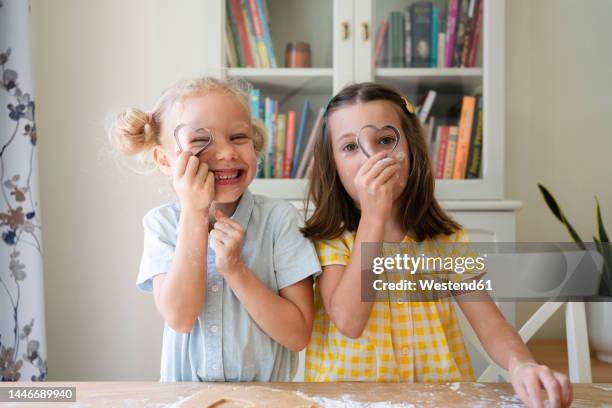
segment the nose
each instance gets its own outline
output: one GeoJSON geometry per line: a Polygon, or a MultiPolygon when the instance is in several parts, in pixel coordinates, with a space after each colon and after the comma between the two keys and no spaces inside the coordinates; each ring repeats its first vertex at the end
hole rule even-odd
{"type": "Polygon", "coordinates": [[[234,145],[232,143],[228,142],[226,138],[220,136],[219,140],[215,140],[212,147],[213,147],[214,155],[216,160],[232,160],[237,158],[237,152],[234,145]]]}

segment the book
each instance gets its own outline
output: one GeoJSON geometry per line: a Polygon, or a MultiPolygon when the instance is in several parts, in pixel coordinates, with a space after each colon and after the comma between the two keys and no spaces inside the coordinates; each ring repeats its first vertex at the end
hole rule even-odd
{"type": "Polygon", "coordinates": [[[253,56],[251,52],[249,39],[248,37],[247,28],[240,2],[240,0],[231,0],[231,7],[232,13],[235,18],[237,25],[238,32],[240,40],[240,45],[242,49],[245,59],[245,63],[247,67],[255,67],[253,56]]]}
{"type": "Polygon", "coordinates": [[[226,52],[226,59],[228,67],[235,67],[239,66],[239,63],[235,46],[231,30],[231,26],[228,22],[225,26],[224,44],[226,52]]]}
{"type": "Polygon", "coordinates": [[[252,19],[252,24],[255,36],[256,49],[261,63],[260,67],[266,68],[270,67],[269,59],[267,53],[263,32],[261,21],[255,0],[247,0],[247,5],[250,15],[252,19]]]}
{"type": "Polygon", "coordinates": [[[274,113],[274,102],[270,97],[266,97],[264,102],[265,106],[265,123],[268,139],[267,153],[264,159],[264,178],[271,178],[273,173],[272,172],[272,164],[274,160],[275,139],[273,119],[274,113]]]}
{"type": "Polygon", "coordinates": [[[432,142],[429,148],[430,157],[432,166],[433,175],[436,177],[437,161],[437,156],[440,142],[442,126],[437,126],[434,131],[432,136],[433,136],[432,142]]]}
{"type": "Polygon", "coordinates": [[[260,103],[261,93],[259,89],[255,88],[251,89],[249,93],[250,97],[250,103],[251,117],[255,119],[261,120],[261,112],[260,103]]]}
{"type": "Polygon", "coordinates": [[[296,178],[304,178],[306,174],[307,167],[313,155],[314,144],[320,133],[322,125],[322,121],[325,108],[321,107],[319,111],[316,120],[312,129],[306,146],[302,155],[296,176],[296,178]]]}
{"type": "Polygon", "coordinates": [[[266,7],[263,0],[257,0],[257,11],[261,21],[262,28],[265,45],[270,67],[276,69],[277,65],[275,56],[271,37],[270,32],[268,20],[268,16],[266,12],[266,7]]]}
{"type": "Polygon", "coordinates": [[[403,13],[394,11],[390,16],[391,24],[390,53],[391,67],[403,67],[405,50],[404,49],[404,30],[403,13]]]}
{"type": "Polygon", "coordinates": [[[245,57],[243,52],[243,48],[240,42],[240,37],[238,31],[238,27],[236,19],[233,10],[229,1],[226,1],[226,12],[229,18],[228,23],[229,21],[230,29],[232,36],[233,42],[238,62],[237,66],[242,67],[246,66],[245,57]]]}
{"type": "Polygon", "coordinates": [[[455,41],[455,33],[457,20],[458,4],[458,0],[450,0],[449,9],[447,17],[447,25],[446,29],[447,37],[446,46],[445,67],[453,67],[453,56],[455,41]]]}
{"type": "Polygon", "coordinates": [[[469,0],[459,0],[459,5],[457,19],[457,24],[455,36],[455,44],[453,54],[453,67],[460,67],[462,55],[468,16],[469,6],[469,0]]]}
{"type": "Polygon", "coordinates": [[[437,94],[437,92],[433,90],[429,90],[425,99],[418,113],[418,117],[421,122],[421,123],[425,123],[430,112],[432,106],[436,98],[437,94]]]}
{"type": "Polygon", "coordinates": [[[456,151],[458,136],[458,126],[450,126],[448,135],[448,139],[445,157],[444,170],[443,179],[453,179],[454,164],[456,155],[456,151]]]}
{"type": "Polygon", "coordinates": [[[461,62],[461,67],[467,67],[467,60],[469,52],[469,47],[471,35],[474,19],[473,20],[474,15],[474,11],[476,0],[470,0],[468,11],[467,21],[464,38],[464,42],[462,51],[461,62]]]}
{"type": "Polygon", "coordinates": [[[432,43],[431,52],[431,67],[437,67],[438,47],[438,7],[432,7],[432,20],[431,25],[432,29],[431,32],[431,45],[432,43]]]}
{"type": "Polygon", "coordinates": [[[251,50],[254,62],[255,67],[261,67],[262,65],[256,45],[256,39],[253,25],[252,21],[248,7],[248,0],[240,0],[240,4],[242,11],[244,20],[246,25],[247,35],[249,42],[249,46],[251,50]]]}
{"type": "Polygon", "coordinates": [[[439,132],[438,137],[439,141],[437,142],[438,148],[436,155],[436,174],[435,178],[440,179],[444,178],[445,167],[446,157],[450,127],[448,126],[439,126],[439,132]]]}
{"type": "Polygon", "coordinates": [[[295,111],[289,111],[287,115],[286,140],[286,149],[283,172],[283,178],[291,178],[291,173],[292,161],[294,150],[295,128],[295,111]]]}
{"type": "Polygon", "coordinates": [[[300,119],[300,123],[298,129],[297,138],[295,142],[294,150],[293,154],[291,174],[291,178],[296,178],[298,167],[300,156],[301,158],[303,140],[304,138],[305,128],[307,121],[309,112],[309,108],[310,104],[307,98],[304,102],[300,119]]]}
{"type": "Polygon", "coordinates": [[[445,66],[446,34],[445,29],[446,31],[446,11],[447,10],[443,9],[438,12],[439,17],[438,28],[438,45],[437,67],[440,68],[444,68],[445,66]]]}
{"type": "Polygon", "coordinates": [[[480,177],[480,170],[481,164],[483,125],[483,98],[481,94],[477,98],[475,118],[474,117],[473,129],[471,137],[470,148],[466,176],[467,179],[472,179],[480,177]]]}
{"type": "Polygon", "coordinates": [[[411,67],[412,55],[411,57],[412,49],[412,42],[411,19],[411,15],[410,6],[406,6],[404,10],[404,67],[411,67]]]}
{"type": "Polygon", "coordinates": [[[476,98],[472,96],[464,96],[462,100],[462,104],[458,129],[458,135],[455,160],[452,179],[464,179],[466,172],[472,129],[476,100],[476,98]]]}
{"type": "Polygon", "coordinates": [[[283,178],[284,170],[284,163],[286,151],[286,136],[287,114],[277,114],[277,125],[275,139],[276,140],[275,147],[274,175],[274,178],[283,178]]]}
{"type": "Polygon", "coordinates": [[[434,141],[435,119],[435,117],[431,116],[427,124],[426,131],[426,144],[429,151],[431,152],[434,141]]]}
{"type": "Polygon", "coordinates": [[[431,57],[432,7],[432,2],[421,2],[412,4],[410,13],[411,17],[412,43],[412,47],[411,54],[412,60],[411,67],[431,67],[431,57]]]}
{"type": "Polygon", "coordinates": [[[476,60],[479,46],[482,27],[483,17],[484,0],[479,0],[476,8],[473,23],[473,27],[469,47],[467,62],[466,67],[474,67],[476,64],[476,60]]]}
{"type": "Polygon", "coordinates": [[[375,48],[375,52],[373,60],[373,66],[383,66],[381,59],[383,44],[384,46],[384,41],[387,34],[388,24],[388,20],[384,20],[379,27],[375,48]]]}

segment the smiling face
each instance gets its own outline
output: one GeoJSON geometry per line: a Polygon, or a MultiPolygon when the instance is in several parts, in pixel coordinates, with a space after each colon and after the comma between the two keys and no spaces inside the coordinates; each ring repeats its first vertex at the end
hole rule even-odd
{"type": "Polygon", "coordinates": [[[257,156],[253,142],[254,133],[248,111],[233,94],[217,91],[185,98],[176,103],[164,124],[162,146],[163,152],[154,152],[154,158],[157,163],[167,161],[167,167],[161,169],[167,174],[172,174],[170,169],[181,152],[173,133],[178,126],[189,129],[181,133],[181,149],[197,152],[202,145],[202,139],[206,137],[205,127],[214,135],[212,143],[197,155],[200,161],[206,163],[215,176],[215,202],[220,203],[233,203],[238,200],[255,176],[257,156]],[[162,155],[166,156],[166,160],[160,160],[162,155]]]}
{"type": "MultiPolygon", "coordinates": [[[[405,157],[400,163],[399,177],[395,181],[393,196],[394,201],[400,197],[407,183],[409,163],[408,159],[409,147],[396,106],[389,102],[382,100],[377,100],[368,102],[352,104],[338,109],[332,112],[329,118],[329,127],[331,146],[335,165],[340,179],[345,189],[357,206],[359,202],[354,180],[357,172],[367,159],[366,155],[361,151],[357,143],[358,131],[366,125],[373,125],[379,129],[389,124],[399,130],[400,136],[398,144],[391,156],[398,158],[405,157]]],[[[387,143],[384,137],[379,143],[387,143]]]]}

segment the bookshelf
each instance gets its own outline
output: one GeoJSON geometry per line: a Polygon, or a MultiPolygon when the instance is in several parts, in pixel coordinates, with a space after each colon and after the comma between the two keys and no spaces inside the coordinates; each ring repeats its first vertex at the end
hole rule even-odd
{"type": "MultiPolygon", "coordinates": [[[[309,99],[311,110],[305,137],[309,135],[319,107],[324,106],[332,95],[351,82],[373,81],[389,84],[399,89],[416,105],[430,88],[442,96],[434,103],[433,114],[437,103],[442,111],[446,108],[444,100],[459,100],[462,95],[483,94],[483,125],[480,177],[472,179],[436,179],[436,195],[441,200],[502,200],[504,196],[504,40],[505,4],[503,0],[483,0],[482,28],[474,67],[391,67],[373,63],[376,51],[377,35],[383,21],[389,20],[391,12],[404,11],[417,1],[410,0],[266,0],[270,37],[277,68],[231,66],[226,56],[226,24],[231,24],[231,3],[242,4],[239,0],[203,0],[210,4],[211,15],[221,20],[211,25],[208,48],[214,50],[212,63],[218,75],[243,78],[252,83],[263,95],[279,100],[279,112],[295,111],[299,117],[304,99],[309,99]],[[312,68],[284,68],[285,45],[292,41],[306,41],[310,44],[312,68]]],[[[255,179],[252,186],[253,192],[294,201],[303,199],[307,186],[306,179],[255,179]]],[[[442,13],[450,7],[450,0],[433,0],[429,2],[442,13]]]]}

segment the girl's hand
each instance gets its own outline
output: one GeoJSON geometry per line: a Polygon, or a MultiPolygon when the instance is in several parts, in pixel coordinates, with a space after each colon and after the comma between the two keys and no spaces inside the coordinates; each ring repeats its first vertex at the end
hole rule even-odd
{"type": "Polygon", "coordinates": [[[244,236],[244,229],[240,224],[224,215],[221,211],[217,210],[215,214],[216,221],[213,229],[210,233],[212,247],[215,252],[215,259],[216,269],[219,274],[227,278],[231,274],[240,272],[244,265],[241,254],[244,236]]]}
{"type": "Polygon", "coordinates": [[[200,160],[189,152],[181,152],[174,164],[173,181],[174,188],[178,195],[183,210],[196,212],[207,216],[211,204],[214,198],[214,173],[208,170],[208,165],[200,160]]]}
{"type": "Polygon", "coordinates": [[[396,159],[385,157],[386,152],[379,152],[368,159],[359,170],[355,177],[355,185],[359,200],[362,215],[386,218],[390,215],[392,207],[393,195],[393,186],[400,168],[400,164],[396,159]]]}
{"type": "Polygon", "coordinates": [[[534,362],[523,362],[515,365],[510,371],[511,374],[510,379],[515,391],[524,403],[531,408],[541,408],[544,406],[541,398],[541,389],[545,389],[547,393],[551,408],[569,407],[573,398],[572,386],[567,376],[564,374],[553,371],[546,366],[538,364],[534,362]]]}

